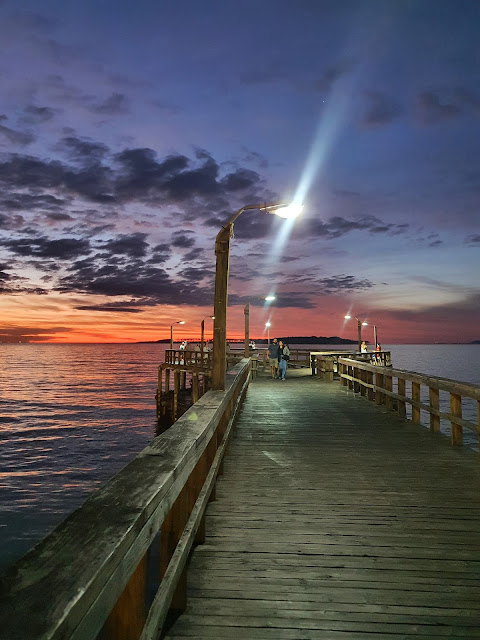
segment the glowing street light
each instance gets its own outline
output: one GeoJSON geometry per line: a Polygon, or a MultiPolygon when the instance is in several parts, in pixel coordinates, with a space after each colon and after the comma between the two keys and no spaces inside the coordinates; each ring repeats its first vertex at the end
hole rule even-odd
{"type": "Polygon", "coordinates": [[[170,349],[173,349],[173,326],[176,324],[185,324],[185,321],[181,320],[183,321],[177,321],[173,323],[172,324],[170,327],[170,349]]]}
{"type": "Polygon", "coordinates": [[[226,354],[226,317],[228,290],[228,279],[230,248],[230,239],[233,234],[233,226],[236,219],[246,210],[258,210],[278,215],[284,218],[293,219],[299,215],[303,207],[299,205],[288,205],[275,203],[273,204],[262,204],[248,205],[241,208],[233,214],[217,234],[215,243],[216,267],[214,304],[214,334],[213,357],[212,384],[213,390],[223,390],[225,386],[226,354]]]}
{"type": "MultiPolygon", "coordinates": [[[[245,323],[244,344],[244,356],[245,358],[249,357],[249,322],[250,304],[248,301],[244,308],[245,323]]],[[[253,299],[259,300],[263,300],[267,302],[271,302],[277,299],[275,295],[271,294],[265,297],[256,297],[253,299]]]]}
{"type": "Polygon", "coordinates": [[[212,316],[207,316],[201,320],[201,351],[203,354],[204,348],[204,335],[205,319],[210,318],[210,319],[214,319],[215,316],[211,315],[212,316]]]}
{"type": "Polygon", "coordinates": [[[269,346],[270,342],[270,328],[271,324],[269,321],[265,323],[265,327],[267,328],[267,343],[269,346]]]}
{"type": "MultiPolygon", "coordinates": [[[[358,318],[354,316],[354,317],[357,321],[358,341],[358,351],[360,352],[361,351],[362,335],[361,337],[362,326],[367,326],[368,324],[367,322],[363,321],[363,322],[358,319],[358,318]]],[[[348,314],[344,316],[346,320],[351,319],[351,315],[348,314]]]]}

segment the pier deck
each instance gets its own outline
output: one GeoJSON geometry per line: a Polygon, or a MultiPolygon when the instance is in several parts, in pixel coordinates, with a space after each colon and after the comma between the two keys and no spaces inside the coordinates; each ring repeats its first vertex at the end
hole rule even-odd
{"type": "Polygon", "coordinates": [[[335,384],[323,383],[301,371],[289,371],[286,382],[259,377],[251,384],[225,462],[224,475],[217,482],[216,500],[208,506],[206,522],[206,543],[195,548],[188,572],[188,607],[165,636],[171,640],[181,638],[229,640],[340,639],[345,640],[423,638],[480,638],[480,463],[475,452],[449,446],[447,439],[406,421],[335,384]]]}

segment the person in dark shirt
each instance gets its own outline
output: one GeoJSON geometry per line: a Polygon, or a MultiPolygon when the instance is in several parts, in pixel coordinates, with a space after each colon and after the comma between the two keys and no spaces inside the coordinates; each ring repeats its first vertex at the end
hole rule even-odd
{"type": "Polygon", "coordinates": [[[268,353],[271,375],[272,379],[277,377],[277,372],[279,356],[279,349],[277,339],[275,337],[268,347],[268,353]]]}

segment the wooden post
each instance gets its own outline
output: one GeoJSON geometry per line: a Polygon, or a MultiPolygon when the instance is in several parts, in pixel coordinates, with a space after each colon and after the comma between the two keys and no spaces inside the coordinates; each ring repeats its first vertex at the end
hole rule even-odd
{"type": "Polygon", "coordinates": [[[233,223],[230,223],[223,227],[217,235],[215,244],[216,264],[215,292],[214,297],[214,332],[213,357],[212,386],[213,390],[225,390],[226,356],[226,320],[228,289],[229,255],[230,251],[230,239],[233,232],[233,223]]]}
{"type": "MultiPolygon", "coordinates": [[[[216,454],[217,446],[217,432],[215,431],[206,449],[207,455],[206,453],[207,463],[207,473],[210,469],[214,458],[216,454]]],[[[210,495],[209,502],[216,500],[216,488],[214,483],[212,491],[210,495]]]]}
{"type": "Polygon", "coordinates": [[[157,394],[156,399],[156,416],[158,422],[162,414],[162,375],[163,371],[161,367],[159,367],[158,370],[157,394]]]}
{"type": "Polygon", "coordinates": [[[406,397],[406,381],[402,378],[398,378],[398,394],[400,397],[397,402],[397,406],[398,414],[404,419],[406,415],[406,403],[404,398],[406,397]]]}
{"type": "MultiPolygon", "coordinates": [[[[432,409],[439,410],[439,389],[429,387],[429,404],[432,409]]],[[[440,417],[430,412],[430,432],[440,432],[440,417]]]]}
{"type": "Polygon", "coordinates": [[[142,632],[146,619],[146,605],[145,601],[146,589],[146,556],[144,556],[138,565],[122,593],[113,608],[104,626],[104,636],[105,640],[138,640],[142,632]]]}
{"type": "Polygon", "coordinates": [[[244,357],[247,358],[249,357],[249,317],[250,305],[251,304],[247,303],[244,308],[245,333],[244,338],[244,357]]]}
{"type": "Polygon", "coordinates": [[[367,389],[363,383],[366,382],[366,377],[367,371],[360,368],[359,373],[359,377],[361,381],[360,386],[360,392],[361,396],[366,396],[367,389]]]}
{"type": "MultiPolygon", "coordinates": [[[[385,375],[384,379],[385,383],[385,390],[388,391],[392,392],[393,388],[393,384],[392,377],[393,376],[385,375]]],[[[392,398],[389,394],[385,394],[385,405],[387,409],[391,410],[392,408],[392,398]]]]}
{"type": "MultiPolygon", "coordinates": [[[[454,393],[450,393],[450,412],[453,416],[457,417],[462,418],[462,400],[460,395],[454,393]]],[[[463,441],[462,426],[458,424],[453,420],[451,422],[451,444],[456,446],[461,445],[463,441]]]]}
{"type": "Polygon", "coordinates": [[[375,376],[375,401],[377,405],[383,404],[384,398],[384,394],[382,390],[384,383],[384,375],[376,371],[375,376]]]}
{"type": "Polygon", "coordinates": [[[368,371],[367,374],[367,381],[370,386],[368,388],[367,394],[368,400],[373,401],[374,399],[374,392],[373,388],[374,374],[372,371],[368,371]]]}
{"type": "MultiPolygon", "coordinates": [[[[163,577],[180,538],[182,534],[188,519],[188,489],[186,485],[181,491],[165,518],[161,528],[160,541],[160,576],[163,577]]],[[[177,587],[172,599],[170,609],[176,612],[183,612],[186,606],[186,570],[184,570],[178,582],[177,587]]]]}
{"type": "Polygon", "coordinates": [[[353,385],[353,389],[355,393],[358,393],[360,388],[359,382],[357,380],[359,372],[358,368],[354,365],[353,368],[353,374],[354,380],[353,385]]]}
{"type": "Polygon", "coordinates": [[[192,374],[192,402],[195,403],[197,402],[199,398],[198,383],[198,375],[195,371],[192,374]]]}
{"type": "Polygon", "coordinates": [[[180,371],[174,369],[174,393],[173,406],[172,417],[173,421],[176,421],[178,414],[178,397],[179,393],[180,375],[180,371]]]}
{"type": "MultiPolygon", "coordinates": [[[[420,383],[412,382],[412,401],[420,404],[420,383]]],[[[417,406],[412,405],[412,422],[420,425],[420,408],[416,407],[417,406]]]]}

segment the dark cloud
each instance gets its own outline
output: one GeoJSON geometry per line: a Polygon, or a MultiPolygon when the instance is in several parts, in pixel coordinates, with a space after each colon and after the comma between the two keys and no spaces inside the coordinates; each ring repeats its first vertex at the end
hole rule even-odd
{"type": "Polygon", "coordinates": [[[100,245],[101,250],[116,255],[125,255],[134,258],[139,258],[144,257],[147,253],[148,245],[145,233],[135,233],[127,235],[120,235],[113,239],[102,243],[100,245]]]}
{"type": "Polygon", "coordinates": [[[386,95],[378,92],[370,92],[366,94],[369,104],[367,109],[363,116],[361,123],[363,126],[370,127],[374,127],[384,125],[389,123],[403,114],[403,109],[399,103],[386,95]]]}
{"type": "Polygon", "coordinates": [[[89,108],[92,112],[104,115],[119,115],[129,113],[129,100],[124,94],[118,93],[114,93],[105,100],[105,101],[99,104],[93,105],[89,108]]]}
{"type": "Polygon", "coordinates": [[[344,218],[339,216],[334,216],[326,222],[316,219],[307,221],[309,231],[312,235],[331,239],[340,237],[352,231],[367,231],[372,234],[380,234],[397,235],[406,232],[410,225],[404,223],[400,224],[385,223],[374,216],[365,216],[350,220],[344,218]]]}
{"type": "Polygon", "coordinates": [[[171,155],[160,161],[152,149],[129,149],[115,155],[113,167],[104,162],[110,151],[104,145],[73,136],[64,137],[56,148],[68,153],[73,160],[80,163],[80,167],[55,160],[47,161],[29,155],[9,154],[0,163],[0,183],[4,188],[4,193],[12,194],[10,201],[14,201],[14,193],[20,190],[24,193],[28,190],[32,199],[41,197],[59,198],[79,196],[87,200],[102,204],[118,204],[135,201],[151,204],[185,204],[194,203],[196,216],[203,205],[214,206],[217,210],[233,197],[240,193],[244,199],[255,198],[255,190],[262,185],[260,177],[256,172],[239,167],[225,175],[210,154],[197,150],[194,161],[182,155],[171,155]]]}
{"type": "Polygon", "coordinates": [[[182,231],[178,231],[173,233],[171,242],[172,246],[179,248],[192,248],[195,244],[195,239],[193,236],[193,232],[182,231]]]}
{"type": "Polygon", "coordinates": [[[0,213],[0,229],[7,230],[7,231],[12,230],[19,229],[23,227],[25,223],[25,221],[23,217],[19,215],[12,215],[8,214],[0,213]]]}
{"type": "Polygon", "coordinates": [[[52,195],[44,194],[38,195],[23,193],[11,193],[8,197],[0,199],[0,204],[3,209],[12,210],[46,210],[53,211],[66,205],[66,200],[58,198],[52,195]]]}
{"type": "Polygon", "coordinates": [[[18,326],[7,327],[3,326],[0,331],[0,343],[17,343],[42,342],[51,340],[51,336],[60,333],[69,333],[73,330],[71,328],[59,326],[46,328],[18,326]]]}
{"type": "Polygon", "coordinates": [[[417,98],[417,113],[421,122],[425,124],[433,124],[443,120],[452,118],[458,116],[461,112],[460,107],[456,104],[445,98],[437,92],[430,91],[426,91],[419,94],[417,98]]]}
{"type": "Polygon", "coordinates": [[[48,107],[38,107],[34,105],[27,105],[24,109],[24,115],[18,120],[22,123],[27,124],[34,124],[43,123],[51,120],[55,115],[55,110],[48,107]]]}
{"type": "Polygon", "coordinates": [[[82,139],[72,136],[68,136],[63,138],[57,146],[57,148],[66,152],[72,159],[88,165],[95,164],[95,165],[99,164],[108,152],[108,147],[104,144],[93,142],[87,139],[82,139]]]}
{"type": "Polygon", "coordinates": [[[141,261],[133,261],[127,265],[105,264],[96,265],[94,259],[78,261],[68,268],[69,274],[59,280],[57,290],[64,293],[70,292],[109,296],[127,296],[136,301],[139,306],[149,306],[159,304],[172,304],[201,305],[212,301],[213,294],[210,288],[205,288],[198,285],[198,280],[187,273],[175,280],[162,269],[141,261]]]}
{"type": "Polygon", "coordinates": [[[473,246],[480,246],[480,234],[475,234],[468,236],[465,240],[465,244],[473,246]]]}
{"type": "Polygon", "coordinates": [[[16,255],[35,258],[36,257],[54,259],[74,259],[89,252],[90,248],[89,242],[83,239],[69,238],[63,238],[51,240],[43,236],[38,238],[25,238],[5,240],[1,242],[1,245],[16,255]]]}
{"type": "Polygon", "coordinates": [[[35,140],[35,136],[29,132],[19,131],[15,130],[3,125],[0,125],[0,139],[3,138],[7,140],[10,144],[21,146],[25,146],[31,143],[35,140]]]}
{"type": "Polygon", "coordinates": [[[103,312],[140,313],[144,310],[141,308],[133,307],[127,304],[118,302],[114,302],[101,305],[88,305],[76,306],[75,309],[78,310],[96,311],[103,312]]]}

